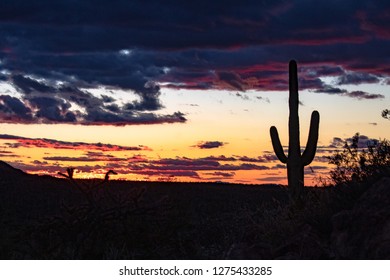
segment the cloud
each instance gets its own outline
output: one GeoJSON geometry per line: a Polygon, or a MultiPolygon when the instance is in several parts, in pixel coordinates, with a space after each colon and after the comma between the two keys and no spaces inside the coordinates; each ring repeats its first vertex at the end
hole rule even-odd
{"type": "MultiPolygon", "coordinates": [[[[167,50],[193,47],[202,48],[209,47],[218,48],[225,47],[236,48],[243,45],[272,44],[283,42],[297,42],[316,45],[325,42],[360,42],[368,39],[373,27],[362,30],[363,19],[370,22],[376,17],[375,13],[384,15],[387,5],[384,0],[370,6],[370,11],[365,12],[364,16],[356,17],[356,12],[368,10],[364,2],[350,0],[334,9],[337,2],[333,0],[320,4],[308,2],[293,3],[282,0],[269,2],[247,1],[243,3],[220,1],[197,3],[182,2],[177,0],[163,3],[156,0],[140,3],[137,7],[126,1],[118,1],[108,9],[104,2],[86,1],[82,3],[70,3],[65,0],[61,0],[54,3],[47,1],[26,4],[18,1],[14,4],[4,3],[0,16],[3,20],[10,23],[2,28],[10,32],[20,25],[26,25],[25,37],[18,40],[19,44],[25,44],[39,34],[42,36],[36,39],[45,40],[45,45],[30,45],[35,50],[47,49],[66,51],[70,54],[76,51],[102,51],[114,48],[123,51],[119,53],[125,58],[133,54],[131,50],[135,47],[151,49],[157,47],[167,50]],[[47,34],[52,29],[62,31],[62,33],[47,34]],[[332,14],[332,21],[327,20],[326,14],[332,14]],[[86,38],[82,37],[86,32],[90,36],[86,38]],[[49,34],[53,41],[46,40],[49,34]],[[109,27],[111,32],[105,33],[109,27]],[[76,40],[68,40],[69,36],[76,40]],[[305,20],[299,20],[305,15],[305,20]]],[[[376,20],[375,30],[388,22],[376,20]]]]}
{"type": "Polygon", "coordinates": [[[245,94],[240,93],[236,92],[238,93],[235,93],[235,97],[236,96],[242,99],[243,100],[247,101],[250,100],[249,96],[245,94]]]}
{"type": "Polygon", "coordinates": [[[217,172],[207,173],[207,175],[215,176],[214,177],[213,179],[216,178],[233,178],[235,176],[235,172],[225,172],[215,171],[217,172]]]}
{"type": "Polygon", "coordinates": [[[331,86],[324,86],[324,88],[317,89],[313,92],[319,93],[336,94],[344,94],[348,92],[347,90],[333,87],[331,86]]]}
{"type": "Polygon", "coordinates": [[[178,177],[187,177],[199,179],[200,178],[197,172],[188,170],[135,170],[135,171],[128,172],[130,173],[139,175],[152,176],[159,176],[171,178],[178,177]]]}
{"type": "Polygon", "coordinates": [[[34,161],[30,163],[26,163],[19,161],[15,161],[10,164],[14,167],[23,170],[24,172],[33,173],[54,175],[58,174],[56,173],[60,171],[64,168],[60,165],[56,164],[48,164],[44,162],[38,161],[34,161]]]}
{"type": "Polygon", "coordinates": [[[366,99],[381,99],[385,98],[385,96],[381,94],[372,94],[362,91],[353,91],[345,94],[347,96],[359,99],[359,100],[366,99]]]}
{"type": "Polygon", "coordinates": [[[270,168],[264,165],[259,165],[250,163],[232,164],[222,164],[217,161],[219,160],[200,158],[193,158],[179,157],[174,159],[170,158],[155,160],[151,160],[144,164],[132,164],[130,169],[138,171],[139,170],[181,170],[204,171],[227,171],[250,170],[266,170],[270,168]]]}
{"type": "Polygon", "coordinates": [[[255,90],[288,90],[287,62],[294,57],[300,64],[300,88],[328,94],[342,94],[353,98],[368,99],[382,98],[381,94],[348,92],[325,84],[320,78],[327,77],[336,78],[336,85],[375,83],[388,79],[390,74],[387,51],[390,47],[389,4],[387,0],[379,0],[369,5],[364,1],[345,0],[342,4],[335,0],[324,1],[320,3],[309,1],[258,1],[252,0],[243,2],[218,0],[202,2],[172,0],[167,3],[155,0],[134,4],[130,1],[115,1],[107,10],[107,3],[100,1],[28,1],[16,0],[3,3],[0,13],[0,32],[3,38],[0,43],[1,82],[13,86],[18,93],[3,94],[0,103],[0,120],[9,123],[64,123],[88,125],[121,125],[175,123],[187,122],[183,112],[159,113],[164,107],[161,97],[161,87],[204,90],[211,89],[238,91],[255,90]],[[126,92],[131,100],[118,100],[113,93],[118,90],[126,92]],[[97,96],[92,92],[103,89],[113,92],[97,96]]]}
{"type": "Polygon", "coordinates": [[[276,155],[270,154],[263,154],[263,155],[256,158],[248,157],[249,156],[244,156],[238,157],[238,160],[245,162],[254,162],[263,163],[277,161],[278,159],[276,155]]]}
{"type": "Polygon", "coordinates": [[[142,145],[138,146],[123,146],[110,144],[98,143],[72,142],[62,141],[50,139],[40,138],[30,138],[24,137],[5,134],[0,134],[0,139],[7,140],[11,140],[17,143],[6,143],[8,148],[17,148],[21,147],[32,148],[42,148],[65,149],[88,150],[111,151],[147,151],[151,148],[142,145]]]}
{"type": "MultiPolygon", "coordinates": [[[[366,149],[368,146],[379,143],[379,140],[374,138],[371,138],[365,135],[360,134],[359,136],[358,143],[358,148],[362,149],[366,149]]],[[[349,145],[352,144],[353,137],[349,137],[351,138],[346,138],[343,140],[349,144],[349,145]]]]}
{"type": "Polygon", "coordinates": [[[314,160],[315,162],[319,162],[328,163],[329,161],[329,156],[321,155],[316,155],[314,160]]]}
{"type": "Polygon", "coordinates": [[[18,120],[23,121],[28,120],[28,121],[32,120],[32,114],[31,109],[27,107],[17,98],[6,95],[0,95],[0,116],[3,121],[6,122],[10,120],[18,120]]]}
{"type": "Polygon", "coordinates": [[[265,177],[259,178],[256,180],[263,182],[274,182],[276,183],[287,180],[285,176],[268,176],[270,177],[265,177]]]}
{"type": "Polygon", "coordinates": [[[48,93],[52,91],[52,88],[29,77],[24,77],[23,75],[18,74],[11,76],[10,80],[15,87],[20,91],[24,93],[29,94],[33,92],[39,92],[48,93]]]}
{"type": "Polygon", "coordinates": [[[232,72],[219,72],[218,71],[217,76],[221,84],[223,89],[226,89],[226,87],[230,87],[233,91],[234,90],[244,91],[247,86],[246,82],[242,80],[238,73],[232,72]]]}
{"type": "MultiPolygon", "coordinates": [[[[173,159],[169,158],[152,161],[151,160],[150,164],[155,165],[159,165],[161,168],[166,169],[187,169],[204,170],[217,168],[221,166],[218,162],[213,160],[197,159],[192,159],[184,157],[182,158],[177,158],[173,159]]],[[[147,168],[153,167],[154,166],[149,166],[147,168]]]]}
{"type": "Polygon", "coordinates": [[[300,68],[300,72],[306,76],[308,77],[315,78],[321,76],[339,76],[345,74],[345,73],[344,69],[340,66],[330,65],[311,65],[313,64],[301,67],[300,68]]]}
{"type": "Polygon", "coordinates": [[[0,152],[0,157],[15,158],[20,157],[22,156],[17,155],[10,151],[7,151],[3,150],[1,151],[0,152]]]}
{"type": "Polygon", "coordinates": [[[238,155],[232,156],[226,156],[222,155],[218,156],[210,156],[202,158],[201,159],[209,161],[234,162],[241,161],[241,162],[262,163],[273,162],[278,160],[277,156],[271,153],[267,152],[266,152],[261,155],[257,157],[239,156],[238,155]]]}
{"type": "Polygon", "coordinates": [[[260,96],[256,96],[256,99],[263,101],[267,103],[270,103],[270,101],[268,97],[265,98],[260,96]]]}
{"type": "Polygon", "coordinates": [[[357,85],[363,83],[377,83],[381,80],[378,77],[372,74],[366,73],[345,73],[337,78],[337,81],[336,81],[338,85],[351,84],[357,85]]]}
{"type": "Polygon", "coordinates": [[[270,169],[285,169],[288,167],[284,164],[277,164],[270,169]]]}
{"type": "Polygon", "coordinates": [[[176,177],[174,176],[194,178],[200,179],[199,172],[208,172],[204,174],[219,178],[224,177],[233,177],[236,171],[257,170],[269,170],[267,166],[250,163],[230,164],[221,164],[216,159],[206,158],[194,158],[178,157],[176,158],[150,159],[140,156],[136,156],[128,159],[115,157],[115,156],[103,154],[99,152],[90,152],[83,156],[78,157],[58,156],[44,157],[43,160],[47,163],[41,168],[36,168],[24,167],[28,170],[36,171],[40,170],[44,170],[48,162],[55,162],[54,166],[47,169],[54,175],[63,168],[61,162],[74,162],[73,167],[84,172],[95,172],[102,169],[113,169],[117,172],[123,175],[130,174],[150,176],[176,177]],[[97,161],[105,162],[103,166],[95,164],[86,166],[82,165],[77,165],[77,162],[81,162],[92,163],[97,161]]]}
{"type": "Polygon", "coordinates": [[[345,142],[342,138],[338,137],[334,137],[329,147],[336,148],[338,148],[344,146],[345,142]]]}
{"type": "Polygon", "coordinates": [[[309,165],[304,168],[304,173],[307,174],[320,173],[321,171],[325,171],[329,170],[329,167],[325,166],[313,165],[309,165]]]}
{"type": "MultiPolygon", "coordinates": [[[[174,179],[176,177],[185,179],[209,180],[234,179],[236,172],[255,171],[266,171],[280,168],[280,166],[270,167],[265,163],[274,161],[274,157],[267,154],[252,158],[247,156],[214,156],[195,158],[182,157],[153,159],[141,154],[135,154],[130,157],[116,156],[114,152],[125,150],[129,147],[121,147],[122,149],[115,147],[102,144],[63,142],[58,143],[54,140],[46,141],[49,143],[34,142],[35,139],[24,138],[27,142],[22,146],[35,148],[42,147],[53,147],[67,149],[79,150],[83,151],[83,155],[73,156],[60,156],[47,154],[41,158],[28,162],[18,160],[11,163],[25,171],[35,173],[56,176],[58,172],[63,172],[67,167],[71,166],[77,170],[76,177],[82,175],[81,173],[89,173],[92,175],[104,174],[107,170],[114,170],[124,177],[134,175],[138,177],[140,176],[144,179],[157,180],[174,179]]],[[[0,139],[12,141],[20,137],[7,135],[0,135],[0,139]]],[[[11,148],[17,148],[20,143],[5,143],[5,145],[11,148]]],[[[281,168],[286,168],[283,164],[281,168]]]]}
{"type": "Polygon", "coordinates": [[[376,94],[368,93],[364,91],[350,91],[350,92],[344,89],[332,87],[333,86],[324,85],[324,87],[322,88],[317,89],[313,92],[319,93],[336,94],[336,95],[345,96],[353,98],[360,100],[366,100],[381,99],[385,98],[385,96],[381,94],[376,94]]]}
{"type": "MultiPolygon", "coordinates": [[[[67,60],[59,60],[55,75],[49,66],[41,65],[43,58],[33,56],[25,58],[37,62],[32,65],[25,65],[26,71],[21,74],[19,70],[16,74],[8,74],[6,81],[19,93],[18,97],[5,95],[1,96],[0,116],[5,122],[14,123],[64,123],[90,125],[116,125],[149,124],[183,122],[187,120],[182,112],[164,115],[153,112],[163,108],[160,99],[160,88],[158,84],[144,77],[140,69],[134,69],[135,73],[131,71],[106,73],[102,68],[98,75],[93,73],[96,69],[85,72],[87,61],[102,60],[99,66],[110,71],[111,63],[106,56],[101,57],[97,54],[88,56],[76,55],[71,59],[75,65],[79,65],[80,69],[75,68],[72,75],[61,73],[61,67],[68,69],[67,60]],[[131,102],[121,102],[108,95],[97,96],[89,92],[101,88],[129,91],[129,98],[133,92],[139,99],[131,102]]],[[[152,75],[159,75],[159,70],[153,69],[145,71],[152,75]]],[[[127,63],[118,62],[122,67],[127,68],[127,63]]],[[[112,54],[112,61],[118,60],[117,56],[112,54]]],[[[56,56],[53,60],[58,60],[56,56]]]]}
{"type": "Polygon", "coordinates": [[[389,17],[388,12],[388,7],[384,7],[384,3],[380,3],[378,8],[384,8],[381,10],[376,10],[376,7],[367,7],[366,9],[358,11],[355,17],[360,21],[360,25],[361,29],[366,31],[371,32],[376,35],[376,37],[385,39],[390,37],[390,33],[386,26],[387,26],[389,17]]]}
{"type": "Polygon", "coordinates": [[[89,154],[86,156],[75,157],[63,156],[59,156],[43,157],[43,160],[47,161],[51,161],[62,162],[60,161],[69,162],[94,162],[101,161],[108,162],[112,161],[115,162],[124,161],[128,161],[128,159],[124,158],[120,158],[109,155],[92,156],[89,154]]]}
{"type": "MultiPolygon", "coordinates": [[[[334,137],[328,147],[325,147],[326,150],[333,151],[340,150],[344,148],[346,143],[348,143],[348,145],[352,145],[353,137],[342,138],[338,137],[334,137]]],[[[368,146],[379,142],[379,140],[375,138],[371,138],[365,135],[360,134],[359,136],[358,143],[358,148],[363,149],[367,148],[368,146]]]]}
{"type": "Polygon", "coordinates": [[[219,141],[202,141],[204,142],[199,142],[197,145],[193,146],[201,149],[212,149],[221,147],[227,144],[219,141]]]}
{"type": "Polygon", "coordinates": [[[218,156],[210,156],[202,158],[202,159],[206,160],[219,161],[236,161],[239,159],[236,157],[230,156],[230,157],[222,155],[218,156]]]}
{"type": "MultiPolygon", "coordinates": [[[[0,117],[4,122],[13,123],[62,123],[92,125],[114,125],[118,126],[136,124],[150,124],[182,122],[186,121],[185,115],[180,112],[176,112],[170,115],[163,115],[150,112],[162,109],[159,99],[159,88],[155,85],[148,86],[149,90],[142,93],[139,101],[134,101],[133,103],[117,104],[114,99],[104,95],[99,98],[87,91],[69,86],[53,87],[45,86],[41,83],[34,81],[33,86],[28,87],[25,85],[19,86],[23,97],[18,98],[7,95],[0,95],[0,117]]],[[[30,85],[32,79],[28,79],[30,85]]]]}

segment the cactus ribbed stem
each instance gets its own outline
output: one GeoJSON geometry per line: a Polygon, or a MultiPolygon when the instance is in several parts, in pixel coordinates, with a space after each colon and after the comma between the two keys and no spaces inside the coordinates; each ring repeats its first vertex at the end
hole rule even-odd
{"type": "Polygon", "coordinates": [[[285,155],[279,137],[277,129],[273,125],[270,129],[270,132],[272,143],[275,153],[280,161],[287,164],[288,185],[295,197],[300,194],[304,187],[304,166],[309,165],[312,161],[315,155],[318,140],[319,122],[319,115],[318,111],[313,111],[311,117],[309,135],[305,151],[301,155],[300,144],[300,139],[299,116],[298,112],[299,104],[298,88],[297,65],[293,59],[289,64],[289,108],[290,112],[289,117],[289,139],[288,156],[285,155]]]}

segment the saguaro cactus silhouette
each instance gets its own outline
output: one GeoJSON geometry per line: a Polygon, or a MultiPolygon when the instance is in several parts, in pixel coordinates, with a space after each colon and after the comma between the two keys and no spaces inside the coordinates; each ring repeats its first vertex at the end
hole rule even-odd
{"type": "Polygon", "coordinates": [[[276,155],[281,162],[287,164],[288,185],[292,192],[293,196],[300,194],[304,187],[304,166],[309,165],[314,158],[317,146],[319,125],[319,115],[318,111],[313,111],[311,117],[309,134],[306,148],[301,155],[300,142],[299,117],[298,112],[299,101],[298,92],[297,63],[293,60],[291,60],[289,64],[289,107],[290,111],[289,120],[289,139],[288,156],[286,156],[283,150],[276,127],[274,125],[270,129],[270,133],[273,147],[276,155]]]}

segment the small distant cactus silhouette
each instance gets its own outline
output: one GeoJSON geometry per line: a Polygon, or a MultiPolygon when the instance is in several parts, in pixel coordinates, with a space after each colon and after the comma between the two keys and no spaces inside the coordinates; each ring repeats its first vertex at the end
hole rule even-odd
{"type": "Polygon", "coordinates": [[[289,119],[289,139],[288,156],[286,156],[283,150],[276,127],[274,126],[270,127],[270,132],[273,148],[279,160],[283,163],[287,164],[288,185],[291,190],[293,196],[298,196],[302,191],[304,187],[304,166],[309,165],[314,158],[317,146],[319,126],[319,111],[313,111],[311,117],[309,135],[305,151],[301,155],[300,142],[299,117],[298,112],[299,101],[298,90],[297,66],[296,61],[291,60],[289,64],[289,108],[290,112],[289,119]]]}

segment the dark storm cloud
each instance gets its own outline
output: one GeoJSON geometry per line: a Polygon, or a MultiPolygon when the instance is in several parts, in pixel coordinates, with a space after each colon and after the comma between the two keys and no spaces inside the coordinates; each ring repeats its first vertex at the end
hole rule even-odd
{"type": "Polygon", "coordinates": [[[102,97],[102,101],[105,103],[110,103],[115,101],[115,99],[113,97],[105,95],[100,96],[102,97]]]}
{"type": "Polygon", "coordinates": [[[14,86],[21,91],[27,94],[28,94],[34,91],[47,93],[53,90],[52,89],[52,88],[37,81],[27,77],[25,77],[19,74],[12,76],[11,80],[14,86]]]}
{"type": "Polygon", "coordinates": [[[35,97],[27,99],[32,107],[38,109],[34,116],[39,119],[46,120],[49,122],[54,122],[54,123],[58,122],[60,123],[67,122],[71,123],[76,121],[76,116],[73,112],[67,111],[70,107],[69,103],[62,99],[53,98],[49,97],[35,97]]]}
{"type": "Polygon", "coordinates": [[[185,122],[184,113],[178,112],[168,115],[163,115],[151,112],[164,108],[160,101],[160,87],[152,80],[164,72],[151,64],[148,60],[142,61],[142,56],[135,59],[126,61],[127,56],[115,53],[109,54],[94,53],[90,54],[58,55],[52,54],[21,53],[17,68],[10,60],[5,60],[8,71],[20,73],[22,68],[24,74],[9,75],[7,79],[23,96],[18,98],[26,107],[37,106],[39,111],[28,119],[15,113],[6,120],[10,122],[14,122],[37,123],[55,123],[104,124],[116,125],[160,123],[185,122]],[[124,104],[108,104],[116,101],[113,97],[105,95],[97,97],[90,93],[88,89],[103,87],[114,89],[130,90],[139,96],[139,100],[124,104]],[[74,102],[81,107],[82,111],[71,108],[70,102],[74,102]],[[65,111],[62,105],[68,106],[65,111]],[[47,102],[42,102],[43,98],[47,102]],[[46,108],[48,104],[51,108],[46,108]]]}
{"type": "Polygon", "coordinates": [[[0,96],[0,116],[3,122],[10,123],[64,123],[90,125],[109,125],[122,126],[132,124],[150,124],[169,123],[186,122],[185,114],[178,111],[168,115],[165,115],[149,112],[149,110],[156,110],[159,100],[151,98],[143,99],[140,102],[128,103],[122,106],[115,104],[104,105],[102,100],[87,93],[83,93],[84,97],[79,95],[61,93],[52,97],[28,95],[21,99],[7,95],[0,96]],[[77,108],[72,108],[71,102],[77,104],[82,111],[77,108]]]}
{"type": "MultiPolygon", "coordinates": [[[[185,122],[187,118],[180,112],[162,115],[155,112],[163,108],[160,93],[160,87],[195,89],[260,90],[284,90],[288,88],[286,63],[294,57],[300,64],[300,88],[328,93],[332,90],[318,78],[322,76],[336,77],[339,85],[348,84],[375,83],[388,77],[390,73],[388,50],[390,46],[390,6],[388,1],[382,0],[368,2],[363,0],[329,1],[235,1],[129,1],[121,0],[110,3],[106,1],[30,1],[14,0],[2,2],[0,13],[0,63],[2,70],[0,81],[10,83],[22,94],[18,106],[16,101],[3,101],[0,108],[1,119],[10,122],[41,123],[62,123],[123,125],[144,123],[185,122]],[[124,104],[117,104],[115,98],[109,95],[97,97],[87,91],[99,87],[132,91],[138,96],[138,100],[124,104]],[[70,107],[72,101],[82,108],[70,107]]],[[[362,94],[351,93],[344,95],[354,98],[372,99],[381,97],[373,93],[362,94]]]]}
{"type": "Polygon", "coordinates": [[[270,1],[246,1],[242,3],[235,1],[171,1],[162,3],[161,1],[117,1],[108,6],[106,1],[94,1],[70,2],[66,0],[54,1],[40,1],[28,2],[20,0],[18,1],[7,1],[2,6],[0,17],[4,23],[4,29],[17,35],[24,35],[23,38],[11,38],[22,44],[28,44],[31,49],[38,50],[77,52],[82,51],[104,51],[138,47],[151,49],[160,48],[168,49],[217,47],[222,48],[232,48],[244,45],[285,43],[292,42],[300,44],[320,44],[326,42],[360,42],[366,40],[371,36],[383,37],[380,31],[385,29],[383,25],[388,24],[385,11],[388,6],[387,1],[378,1],[368,6],[366,1],[347,0],[341,3],[335,0],[317,3],[306,1],[293,2],[284,0],[270,1]],[[41,39],[43,44],[38,44],[31,39],[35,37],[41,39]],[[365,26],[365,22],[371,22],[371,26],[365,26]],[[377,16],[378,12],[382,15],[381,19],[377,16]],[[23,24],[23,29],[16,29],[23,24]],[[56,29],[62,33],[55,33],[56,29]]]}
{"type": "Polygon", "coordinates": [[[342,75],[338,78],[337,82],[339,85],[348,84],[352,84],[371,83],[377,83],[380,81],[378,77],[374,75],[367,73],[347,73],[343,75],[342,75]]]}
{"type": "Polygon", "coordinates": [[[230,87],[234,90],[244,91],[247,86],[246,82],[242,80],[240,76],[236,73],[232,72],[218,72],[217,74],[218,78],[222,85],[220,86],[223,88],[230,87]]]}
{"type": "Polygon", "coordinates": [[[306,76],[314,78],[320,76],[337,76],[341,75],[345,73],[342,67],[338,66],[328,65],[309,65],[301,68],[301,73],[304,73],[306,76]]]}
{"type": "Polygon", "coordinates": [[[27,107],[17,98],[6,95],[0,95],[0,115],[2,120],[6,121],[11,120],[15,120],[18,122],[26,120],[31,120],[32,118],[32,114],[31,109],[27,107]]]}

